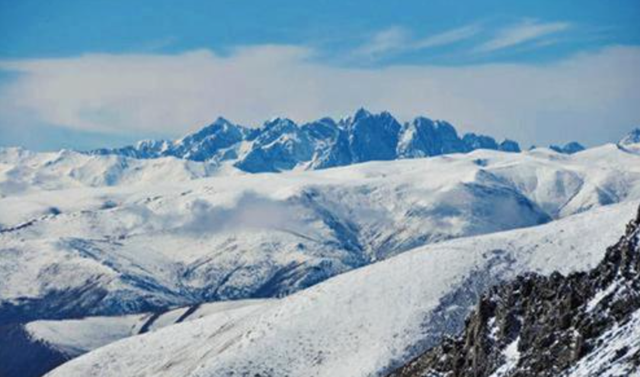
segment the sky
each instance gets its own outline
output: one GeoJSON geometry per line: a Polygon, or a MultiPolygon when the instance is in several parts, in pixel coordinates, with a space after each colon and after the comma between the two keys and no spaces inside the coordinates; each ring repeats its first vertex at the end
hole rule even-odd
{"type": "Polygon", "coordinates": [[[82,149],[128,144],[144,138],[176,138],[198,129],[221,116],[239,124],[255,127],[274,117],[287,117],[301,123],[327,116],[344,118],[363,106],[371,111],[389,111],[402,122],[419,115],[451,121],[461,132],[473,132],[517,140],[526,145],[545,145],[576,140],[590,146],[618,140],[640,122],[640,0],[438,1],[416,0],[348,1],[254,1],[86,0],[32,1],[0,0],[0,146],[21,146],[37,150],[82,149]]]}

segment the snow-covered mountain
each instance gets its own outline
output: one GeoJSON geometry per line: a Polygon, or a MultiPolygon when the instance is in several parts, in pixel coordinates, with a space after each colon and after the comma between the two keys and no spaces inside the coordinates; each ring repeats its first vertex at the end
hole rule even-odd
{"type": "Polygon", "coordinates": [[[638,203],[627,203],[593,210],[537,227],[449,241],[416,249],[385,261],[341,275],[306,290],[259,307],[250,315],[240,318],[213,316],[164,328],[154,332],[122,340],[96,350],[67,363],[52,372],[50,376],[216,376],[238,375],[339,376],[360,376],[381,375],[396,368],[439,342],[442,334],[456,334],[463,328],[465,316],[470,313],[481,294],[493,284],[510,279],[526,271],[547,275],[557,271],[564,274],[595,267],[605,254],[607,245],[615,243],[627,220],[635,215],[638,203]]]}
{"type": "MultiPolygon", "coordinates": [[[[294,375],[342,374],[353,365],[357,376],[388,372],[435,343],[442,332],[457,333],[472,305],[486,287],[517,272],[583,269],[605,236],[594,227],[612,227],[640,197],[640,144],[627,137],[623,141],[570,154],[542,148],[521,152],[517,143],[471,134],[460,137],[449,123],[419,118],[402,126],[388,113],[374,115],[362,109],[352,117],[336,122],[328,118],[301,126],[285,119],[275,119],[258,130],[234,125],[224,119],[177,142],[144,142],[135,147],[92,154],[71,151],[36,153],[17,148],[0,149],[0,294],[0,335],[25,349],[19,358],[10,344],[0,342],[0,364],[39,367],[29,372],[36,375],[70,358],[124,337],[138,338],[141,326],[153,319],[147,330],[167,325],[185,348],[199,343],[204,353],[224,355],[203,370],[203,376],[225,371],[281,371],[294,375]],[[248,309],[220,310],[192,323],[172,324],[173,313],[186,313],[208,302],[269,297],[248,309]],[[304,325],[309,322],[346,332],[337,337],[338,347],[318,329],[304,325]],[[435,257],[414,257],[415,267],[401,265],[406,255],[431,254],[435,257]],[[408,306],[408,311],[380,314],[386,305],[408,306]],[[213,341],[192,339],[210,330],[213,341]],[[209,330],[195,326],[202,320],[209,330]],[[382,350],[374,344],[389,344],[382,350]],[[285,353],[270,354],[272,348],[285,353]]],[[[169,375],[195,371],[190,355],[183,361],[172,360],[169,375]]],[[[135,373],[155,375],[157,365],[144,365],[135,373]]]]}
{"type": "Polygon", "coordinates": [[[100,149],[89,153],[101,155],[116,155],[146,159],[170,156],[197,161],[208,161],[218,164],[225,162],[247,172],[277,172],[298,169],[321,169],[370,161],[379,161],[432,156],[454,153],[464,153],[479,149],[484,149],[519,152],[521,147],[515,141],[507,140],[499,143],[492,137],[470,133],[461,137],[450,123],[420,117],[402,125],[388,112],[373,114],[361,108],[353,116],[337,121],[327,117],[301,126],[286,118],[277,118],[267,122],[261,127],[253,129],[234,124],[223,118],[219,118],[212,124],[177,141],[143,141],[134,146],[112,149],[100,149]]]}
{"type": "MultiPolygon", "coordinates": [[[[1,244],[0,318],[6,322],[133,313],[228,299],[274,297],[289,294],[355,268],[425,245],[450,239],[538,225],[604,205],[640,199],[640,156],[611,144],[569,156],[542,149],[517,154],[485,150],[434,158],[368,163],[327,170],[264,174],[222,175],[200,179],[174,181],[165,173],[163,185],[156,180],[88,189],[81,186],[103,182],[101,162],[110,167],[114,156],[86,156],[71,154],[70,158],[90,159],[95,177],[76,181],[74,177],[39,174],[51,168],[50,160],[29,155],[4,171],[31,171],[23,176],[41,183],[40,189],[23,194],[4,192],[0,202],[1,244]],[[74,188],[53,190],[70,182],[74,188]]],[[[141,163],[134,177],[146,176],[147,169],[156,170],[154,162],[124,159],[125,165],[141,163]]],[[[5,174],[10,186],[16,186],[15,174],[5,174]]],[[[192,162],[194,171],[203,171],[202,163],[192,162]]],[[[117,175],[125,178],[132,172],[126,168],[117,175]]],[[[52,166],[66,166],[63,158],[52,166]]],[[[186,163],[170,158],[170,163],[186,163]]]]}

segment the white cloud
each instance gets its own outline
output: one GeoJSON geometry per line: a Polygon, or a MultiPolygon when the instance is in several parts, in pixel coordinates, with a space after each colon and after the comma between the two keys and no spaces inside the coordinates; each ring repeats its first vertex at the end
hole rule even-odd
{"type": "Polygon", "coordinates": [[[375,34],[370,41],[355,49],[353,55],[357,57],[374,57],[396,51],[405,50],[408,46],[410,39],[408,31],[401,27],[391,27],[375,34]]]}
{"type": "Polygon", "coordinates": [[[414,38],[409,31],[402,27],[397,26],[391,27],[374,34],[372,38],[364,44],[353,51],[353,57],[360,59],[364,58],[373,59],[377,58],[381,56],[395,53],[420,50],[453,44],[470,38],[476,35],[482,30],[479,24],[471,24],[465,26],[429,36],[421,39],[414,38]]]}
{"type": "Polygon", "coordinates": [[[627,128],[640,122],[640,92],[636,91],[640,84],[640,47],[613,47],[594,53],[578,55],[556,63],[543,65],[503,64],[452,67],[422,66],[395,66],[380,68],[352,68],[331,66],[313,59],[313,50],[290,46],[258,46],[239,49],[224,57],[205,49],[176,55],[85,55],[71,58],[0,61],[0,69],[20,72],[19,76],[12,84],[0,88],[0,129],[19,119],[37,120],[78,130],[106,131],[115,133],[160,132],[177,135],[198,128],[220,115],[241,123],[255,125],[273,116],[287,116],[300,122],[328,115],[336,117],[346,116],[362,105],[375,111],[388,110],[402,119],[423,115],[449,120],[461,128],[533,142],[562,141],[570,137],[593,142],[619,135],[627,128]]]}
{"type": "Polygon", "coordinates": [[[469,39],[480,33],[482,29],[479,24],[473,24],[454,29],[438,34],[413,42],[413,49],[420,49],[429,48],[447,45],[469,39]]]}
{"type": "Polygon", "coordinates": [[[490,52],[516,46],[564,31],[568,30],[572,26],[568,23],[564,22],[542,23],[535,20],[526,19],[517,24],[499,31],[493,38],[477,47],[476,51],[481,52],[490,52]]]}

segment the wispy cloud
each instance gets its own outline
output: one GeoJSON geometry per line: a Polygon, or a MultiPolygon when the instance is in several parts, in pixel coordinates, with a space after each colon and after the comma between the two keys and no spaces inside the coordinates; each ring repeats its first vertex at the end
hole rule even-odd
{"type": "Polygon", "coordinates": [[[476,48],[476,52],[491,52],[517,46],[534,41],[539,41],[543,38],[568,30],[572,24],[565,22],[559,22],[543,23],[536,20],[526,19],[518,23],[509,27],[502,29],[491,39],[483,43],[476,48]]]}
{"type": "Polygon", "coordinates": [[[479,34],[482,30],[481,24],[473,24],[454,29],[422,39],[416,41],[412,44],[414,49],[422,49],[448,45],[469,39],[479,34]]]}
{"type": "Polygon", "coordinates": [[[479,24],[471,24],[459,28],[448,30],[444,32],[428,36],[424,38],[415,38],[406,28],[395,26],[378,32],[368,41],[354,50],[354,57],[360,57],[377,58],[386,55],[402,52],[421,50],[449,45],[469,39],[480,33],[482,29],[479,24]]]}
{"type": "Polygon", "coordinates": [[[406,50],[410,43],[410,36],[407,30],[401,27],[392,27],[378,32],[368,41],[354,50],[354,55],[360,57],[364,56],[369,57],[375,57],[397,51],[406,50]]]}

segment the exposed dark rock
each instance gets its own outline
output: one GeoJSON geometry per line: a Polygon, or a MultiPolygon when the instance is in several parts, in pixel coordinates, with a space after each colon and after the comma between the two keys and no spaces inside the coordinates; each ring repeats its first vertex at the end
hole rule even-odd
{"type": "Polygon", "coordinates": [[[551,145],[549,148],[559,153],[566,154],[572,154],[585,150],[585,149],[586,148],[579,143],[575,142],[571,142],[569,143],[568,143],[563,146],[551,145]]]}
{"type": "Polygon", "coordinates": [[[468,150],[485,149],[498,150],[499,146],[495,139],[491,137],[483,135],[478,135],[474,133],[469,133],[464,135],[465,136],[461,139],[466,146],[468,150]]]}
{"type": "MultiPolygon", "coordinates": [[[[391,374],[396,377],[423,376],[479,377],[490,376],[498,371],[500,376],[532,377],[537,376],[560,376],[599,346],[605,333],[628,322],[633,314],[640,309],[640,210],[637,218],[628,224],[625,234],[615,246],[609,247],[602,262],[591,271],[574,273],[566,277],[556,272],[547,277],[532,273],[520,276],[511,282],[495,286],[479,300],[474,311],[466,321],[464,331],[458,337],[445,337],[440,345],[431,349],[391,374]],[[508,350],[517,357],[508,361],[508,350]]],[[[619,362],[623,358],[634,373],[640,373],[640,365],[637,355],[628,355],[629,347],[622,347],[616,351],[611,363],[619,362]]]]}
{"type": "Polygon", "coordinates": [[[520,145],[516,142],[512,140],[506,139],[499,145],[499,150],[507,152],[519,153],[521,150],[520,145]]]}

